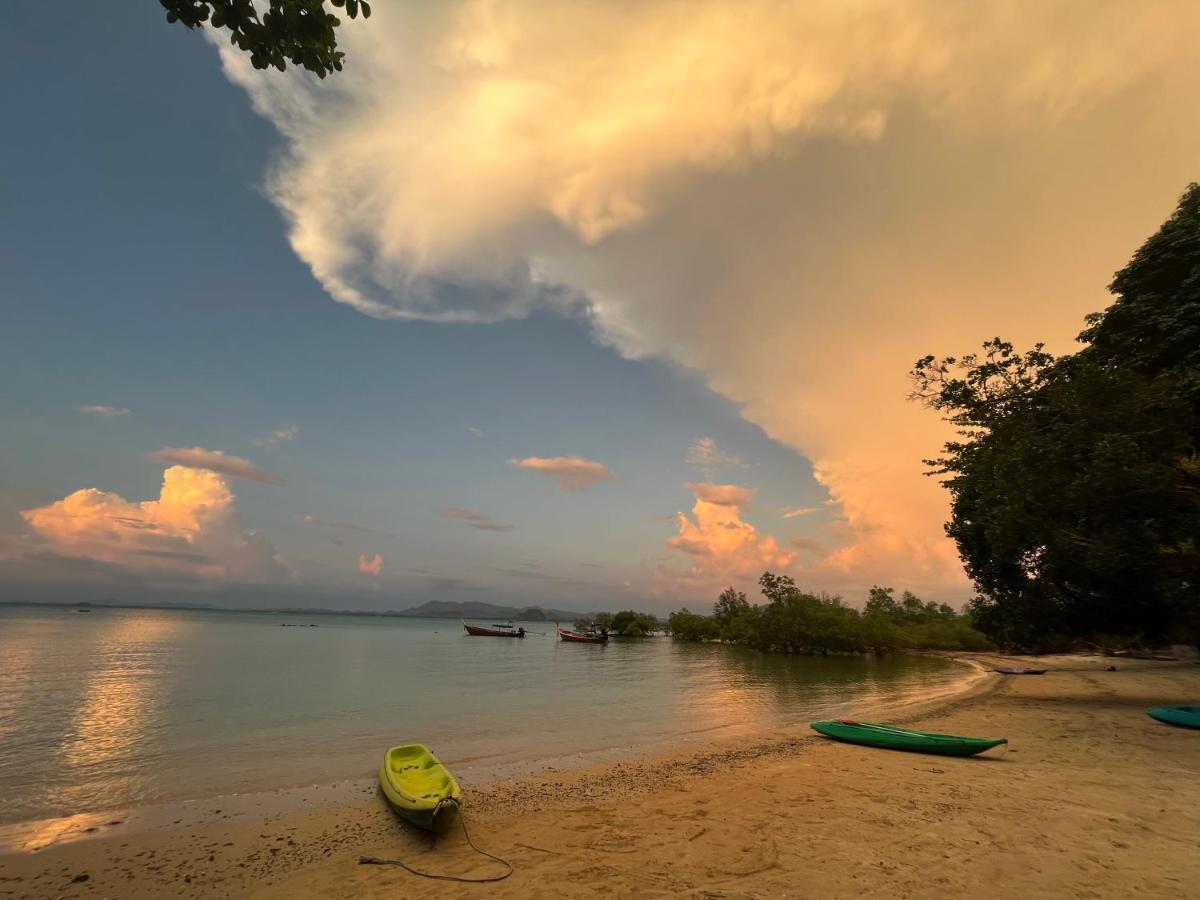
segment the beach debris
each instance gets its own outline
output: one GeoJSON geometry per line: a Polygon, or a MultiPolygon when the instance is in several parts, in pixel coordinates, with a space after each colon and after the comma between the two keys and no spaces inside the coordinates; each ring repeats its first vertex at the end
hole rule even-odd
{"type": "Polygon", "coordinates": [[[81,883],[86,882],[90,879],[90,875],[87,873],[79,873],[71,879],[72,883],[81,883]]]}

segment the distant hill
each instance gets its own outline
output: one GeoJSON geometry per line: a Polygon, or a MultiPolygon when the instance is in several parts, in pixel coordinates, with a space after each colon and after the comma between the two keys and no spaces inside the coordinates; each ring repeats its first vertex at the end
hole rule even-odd
{"type": "Polygon", "coordinates": [[[554,620],[571,621],[588,616],[583,613],[537,607],[513,607],[474,601],[462,602],[430,601],[423,604],[401,611],[397,615],[411,617],[450,618],[510,619],[522,621],[549,621],[554,620]]]}

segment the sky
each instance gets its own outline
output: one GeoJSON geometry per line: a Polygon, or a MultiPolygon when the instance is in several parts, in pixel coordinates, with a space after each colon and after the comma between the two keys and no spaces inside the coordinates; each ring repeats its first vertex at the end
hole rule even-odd
{"type": "Polygon", "coordinates": [[[0,599],[399,609],[429,600],[472,600],[578,609],[705,609],[726,584],[750,592],[765,568],[859,604],[875,583],[958,604],[972,592],[943,528],[948,496],[922,465],[950,435],[935,414],[906,399],[910,366],[923,354],[963,354],[993,335],[1068,353],[1085,314],[1108,305],[1107,283],[1200,171],[1199,70],[1189,59],[1200,8],[1189,2],[1022,2],[989,6],[863,0],[857,4],[377,2],[373,16],[338,28],[346,70],[321,82],[301,71],[257,72],[220,37],[169,26],[152,7],[28,4],[9,13],[0,41],[5,119],[0,237],[0,599]]]}

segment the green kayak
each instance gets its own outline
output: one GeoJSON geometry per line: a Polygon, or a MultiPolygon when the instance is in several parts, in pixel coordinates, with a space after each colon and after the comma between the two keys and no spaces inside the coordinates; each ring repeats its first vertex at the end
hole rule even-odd
{"type": "Polygon", "coordinates": [[[1007,744],[1007,739],[986,739],[917,731],[884,724],[864,723],[847,720],[812,722],[811,727],[818,732],[835,740],[880,748],[954,756],[971,756],[1000,745],[1007,744]]]}
{"type": "Polygon", "coordinates": [[[1157,720],[1172,725],[1200,729],[1200,706],[1174,706],[1157,708],[1147,710],[1148,715],[1157,720]]]}

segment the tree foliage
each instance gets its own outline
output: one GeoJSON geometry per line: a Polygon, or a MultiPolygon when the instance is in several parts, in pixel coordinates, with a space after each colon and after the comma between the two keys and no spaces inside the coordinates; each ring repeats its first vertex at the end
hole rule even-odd
{"type": "Polygon", "coordinates": [[[972,627],[970,619],[944,604],[926,603],[906,591],[899,602],[893,598],[893,588],[872,588],[863,612],[845,605],[838,597],[810,594],[799,589],[792,578],[765,572],[759,582],[766,604],[752,605],[744,594],[728,587],[715,602],[712,616],[700,616],[685,609],[672,614],[668,625],[677,639],[697,641],[718,640],[763,650],[793,653],[887,653],[905,649],[938,649],[957,650],[986,649],[990,642],[972,627]]]}
{"type": "Polygon", "coordinates": [[[984,343],[982,354],[918,360],[913,372],[915,395],[958,427],[960,438],[947,444],[941,457],[928,461],[932,474],[945,476],[953,504],[947,528],[980,595],[971,604],[978,627],[1002,645],[1036,649],[1081,638],[1118,638],[1152,642],[1185,635],[1196,641],[1200,620],[1200,302],[1200,186],[1191,185],[1173,215],[1116,276],[1109,290],[1118,298],[1106,311],[1089,315],[1078,353],[1054,358],[1039,345],[1023,353],[999,338],[984,343]]]}
{"type": "MultiPolygon", "coordinates": [[[[229,30],[231,43],[250,55],[253,66],[258,69],[275,68],[284,72],[287,62],[303,67],[322,78],[333,72],[342,70],[344,54],[337,49],[336,29],[341,21],[326,9],[324,0],[268,0],[265,4],[260,0],[258,7],[267,6],[260,15],[253,0],[160,0],[168,22],[182,24],[190,29],[209,23],[213,28],[229,30]]],[[[330,0],[332,7],[343,9],[352,20],[361,13],[364,19],[370,17],[371,9],[368,0],[330,0]]]]}
{"type": "Polygon", "coordinates": [[[621,636],[646,636],[658,631],[662,630],[663,626],[656,616],[631,610],[623,610],[616,613],[604,612],[597,613],[588,621],[576,621],[577,625],[594,625],[621,636]]]}
{"type": "Polygon", "coordinates": [[[611,631],[619,635],[628,636],[647,636],[661,629],[661,625],[655,615],[630,610],[622,610],[613,615],[609,627],[611,631]]]}

